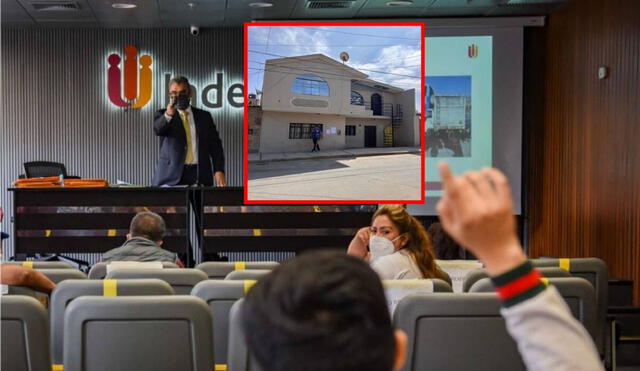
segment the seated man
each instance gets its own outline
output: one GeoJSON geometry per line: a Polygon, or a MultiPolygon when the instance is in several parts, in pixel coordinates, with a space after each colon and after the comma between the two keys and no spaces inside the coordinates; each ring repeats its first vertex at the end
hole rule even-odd
{"type": "Polygon", "coordinates": [[[102,259],[103,262],[121,261],[130,261],[149,262],[160,261],[175,262],[179,267],[184,267],[177,254],[161,248],[165,231],[165,223],[161,216],[152,212],[140,212],[133,217],[130,226],[130,230],[127,236],[127,241],[120,247],[110,250],[103,254],[102,259]]]}
{"type": "MultiPolygon", "coordinates": [[[[405,334],[392,328],[381,281],[363,260],[331,252],[309,253],[284,264],[259,281],[247,294],[242,312],[243,327],[249,349],[265,371],[303,370],[308,371],[349,370],[398,370],[404,362],[407,339],[405,334]]],[[[443,227],[457,242],[466,247],[482,261],[493,280],[503,304],[502,314],[509,332],[516,342],[528,370],[603,370],[596,348],[586,330],[572,315],[556,289],[542,285],[539,273],[528,261],[517,238],[510,189],[505,176],[493,168],[468,173],[458,177],[452,175],[447,164],[440,167],[445,192],[437,207],[443,227]]]]}

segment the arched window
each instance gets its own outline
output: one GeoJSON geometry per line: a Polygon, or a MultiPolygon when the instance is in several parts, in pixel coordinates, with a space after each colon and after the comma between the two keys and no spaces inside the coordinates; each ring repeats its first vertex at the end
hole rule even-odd
{"type": "Polygon", "coordinates": [[[364,101],[363,96],[359,93],[355,91],[351,91],[351,95],[350,102],[351,105],[364,105],[364,101]]]}
{"type": "Polygon", "coordinates": [[[320,96],[329,96],[329,86],[327,82],[320,77],[315,75],[310,74],[306,74],[297,76],[292,85],[292,93],[295,94],[313,95],[320,96]]]}

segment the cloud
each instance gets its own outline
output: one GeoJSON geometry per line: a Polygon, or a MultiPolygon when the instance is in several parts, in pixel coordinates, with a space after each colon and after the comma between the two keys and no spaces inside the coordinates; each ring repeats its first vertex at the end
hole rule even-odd
{"type": "Polygon", "coordinates": [[[415,46],[405,45],[396,45],[382,48],[373,61],[364,63],[357,61],[350,61],[348,65],[367,74],[369,78],[406,89],[420,89],[421,81],[420,77],[421,69],[421,53],[420,46],[417,42],[415,46]],[[384,73],[370,72],[372,71],[380,71],[384,73]]]}

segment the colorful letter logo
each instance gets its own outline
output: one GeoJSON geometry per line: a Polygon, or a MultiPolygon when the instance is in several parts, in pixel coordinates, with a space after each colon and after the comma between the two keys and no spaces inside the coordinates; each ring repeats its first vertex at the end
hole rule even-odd
{"type": "Polygon", "coordinates": [[[152,73],[151,69],[152,59],[150,55],[142,55],[140,58],[140,67],[138,71],[138,63],[137,58],[138,50],[134,45],[129,45],[124,48],[125,61],[124,59],[124,100],[121,96],[122,92],[121,86],[122,74],[120,66],[121,58],[118,54],[112,54],[108,56],[108,64],[109,62],[107,87],[110,101],[115,105],[121,107],[129,107],[137,109],[146,105],[151,100],[152,84],[152,73]]]}
{"type": "Polygon", "coordinates": [[[478,47],[476,44],[472,44],[468,46],[468,57],[471,58],[475,58],[477,57],[479,52],[478,47]]]}

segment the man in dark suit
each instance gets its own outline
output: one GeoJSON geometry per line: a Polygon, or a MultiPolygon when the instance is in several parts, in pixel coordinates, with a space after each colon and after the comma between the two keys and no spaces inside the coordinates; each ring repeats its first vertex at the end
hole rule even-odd
{"type": "Polygon", "coordinates": [[[160,137],[160,155],[156,166],[152,184],[156,186],[167,185],[213,185],[214,181],[219,186],[227,186],[224,170],[224,155],[221,141],[210,113],[190,106],[192,92],[187,78],[179,76],[173,78],[169,84],[169,90],[170,102],[166,109],[159,110],[155,113],[153,127],[155,134],[160,137]]]}

